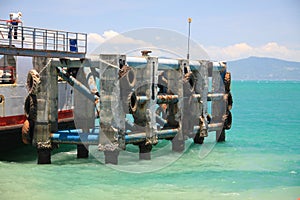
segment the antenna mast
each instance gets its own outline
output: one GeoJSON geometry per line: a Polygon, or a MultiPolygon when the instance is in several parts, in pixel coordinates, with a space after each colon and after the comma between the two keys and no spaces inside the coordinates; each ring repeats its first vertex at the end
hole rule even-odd
{"type": "Polygon", "coordinates": [[[192,19],[193,18],[188,18],[189,27],[188,30],[188,44],[187,57],[188,61],[189,60],[190,54],[189,53],[190,39],[190,30],[192,19]]]}

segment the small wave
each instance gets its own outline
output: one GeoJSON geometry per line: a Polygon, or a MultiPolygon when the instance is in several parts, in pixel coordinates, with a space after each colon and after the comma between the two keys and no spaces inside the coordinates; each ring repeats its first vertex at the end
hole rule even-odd
{"type": "Polygon", "coordinates": [[[241,194],[233,192],[231,193],[223,193],[220,195],[227,196],[239,196],[241,194]]]}
{"type": "Polygon", "coordinates": [[[291,174],[297,174],[297,172],[292,170],[293,171],[288,172],[291,174]]]}
{"type": "Polygon", "coordinates": [[[78,153],[76,151],[73,151],[69,152],[64,152],[69,155],[74,155],[78,153]]]}

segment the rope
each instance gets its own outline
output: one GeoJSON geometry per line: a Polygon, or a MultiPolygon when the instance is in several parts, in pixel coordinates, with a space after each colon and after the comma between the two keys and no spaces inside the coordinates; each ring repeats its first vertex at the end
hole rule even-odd
{"type": "Polygon", "coordinates": [[[49,59],[48,63],[41,69],[43,70],[40,70],[39,74],[40,74],[48,67],[52,60],[53,59],[49,59]]]}
{"type": "Polygon", "coordinates": [[[122,69],[118,69],[120,68],[116,65],[114,65],[106,61],[101,59],[100,57],[99,60],[99,61],[104,63],[105,64],[117,69],[121,71],[124,71],[122,69]]]}

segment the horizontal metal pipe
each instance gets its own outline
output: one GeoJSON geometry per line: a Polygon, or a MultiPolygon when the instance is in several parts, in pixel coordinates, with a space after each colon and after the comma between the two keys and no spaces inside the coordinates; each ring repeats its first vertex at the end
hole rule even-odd
{"type": "MultiPolygon", "coordinates": [[[[178,95],[158,95],[157,98],[157,104],[165,104],[178,103],[178,95]]],[[[146,102],[150,99],[146,96],[137,96],[136,98],[138,103],[141,104],[147,103],[146,102]]]]}
{"type": "MultiPolygon", "coordinates": [[[[178,95],[157,95],[157,104],[165,104],[178,103],[179,100],[178,95]]],[[[137,96],[136,98],[138,103],[141,104],[147,103],[146,102],[150,99],[146,96],[137,96]]],[[[215,99],[220,98],[224,95],[222,94],[210,94],[209,97],[211,99],[215,99]]],[[[201,95],[199,94],[193,94],[193,97],[195,101],[199,101],[201,99],[201,95]]]]}
{"type": "Polygon", "coordinates": [[[222,130],[224,125],[223,123],[210,123],[212,124],[208,124],[208,131],[211,132],[213,131],[222,130]]]}
{"type": "Polygon", "coordinates": [[[200,63],[197,61],[189,61],[189,65],[191,70],[193,71],[200,70],[200,63]]]}
{"type": "MultiPolygon", "coordinates": [[[[85,144],[98,145],[99,139],[99,129],[98,129],[91,134],[92,133],[83,133],[81,130],[77,129],[72,129],[74,130],[70,130],[60,131],[55,133],[51,133],[50,135],[51,141],[56,143],[75,144],[85,144]]],[[[127,135],[125,135],[125,143],[128,144],[140,142],[144,141],[146,138],[146,133],[144,132],[139,132],[137,133],[130,133],[127,135]]],[[[178,133],[178,129],[167,129],[163,130],[160,130],[156,132],[158,139],[165,139],[172,138],[178,133]]],[[[208,132],[216,131],[218,130],[222,130],[223,126],[223,123],[210,123],[212,124],[208,124],[208,132]]],[[[195,134],[200,131],[200,126],[194,126],[193,134],[194,133],[195,134]]]]}
{"type": "Polygon", "coordinates": [[[159,70],[168,69],[175,69],[175,70],[179,69],[180,65],[179,66],[179,61],[175,59],[170,59],[158,58],[158,68],[159,70]]]}
{"type": "Polygon", "coordinates": [[[207,98],[208,102],[209,101],[221,100],[224,96],[226,94],[222,93],[208,93],[207,98]]]}
{"type": "Polygon", "coordinates": [[[74,144],[88,144],[97,145],[99,141],[98,138],[98,134],[92,134],[82,133],[72,134],[60,132],[56,132],[58,133],[51,133],[50,136],[51,141],[55,143],[74,144]]]}
{"type": "MultiPolygon", "coordinates": [[[[125,136],[125,140],[126,144],[141,142],[145,140],[146,138],[146,133],[144,132],[140,132],[142,133],[133,133],[125,136]]],[[[160,130],[156,132],[158,139],[163,139],[172,138],[178,133],[178,129],[168,129],[164,130],[160,130]]]]}
{"type": "Polygon", "coordinates": [[[128,65],[128,66],[136,68],[141,68],[145,67],[147,63],[147,59],[144,57],[128,57],[127,56],[126,61],[128,65]]]}
{"type": "Polygon", "coordinates": [[[213,62],[213,71],[222,71],[220,70],[226,69],[226,63],[224,62],[213,62]]]}
{"type": "MultiPolygon", "coordinates": [[[[168,69],[179,69],[180,65],[179,66],[179,61],[176,59],[172,59],[158,58],[158,68],[159,70],[168,69]]],[[[126,59],[127,63],[130,67],[137,68],[142,68],[146,66],[147,62],[147,61],[146,57],[127,57],[126,59]]]]}
{"type": "MultiPolygon", "coordinates": [[[[218,130],[222,130],[223,127],[223,123],[210,123],[212,124],[208,124],[208,132],[216,131],[218,130]]],[[[194,126],[194,128],[193,133],[195,134],[200,131],[200,126],[194,126]]]]}
{"type": "MultiPolygon", "coordinates": [[[[87,144],[98,145],[99,139],[99,135],[97,134],[79,133],[75,131],[70,132],[64,131],[66,132],[59,131],[61,132],[52,133],[50,134],[50,138],[52,142],[56,143],[73,144],[82,144],[80,143],[87,144]]],[[[145,132],[141,132],[139,133],[133,133],[126,135],[125,136],[125,143],[127,144],[139,142],[144,141],[146,138],[146,134],[145,132]]],[[[175,136],[178,132],[178,129],[165,129],[167,130],[163,130],[157,131],[156,135],[158,136],[158,139],[162,139],[171,138],[175,136]]]]}
{"type": "Polygon", "coordinates": [[[178,103],[178,95],[157,95],[157,104],[165,104],[178,103]]]}

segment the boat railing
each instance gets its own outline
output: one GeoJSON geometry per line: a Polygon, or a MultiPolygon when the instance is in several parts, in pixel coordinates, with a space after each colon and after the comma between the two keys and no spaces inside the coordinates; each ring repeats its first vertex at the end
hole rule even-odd
{"type": "Polygon", "coordinates": [[[87,34],[83,33],[80,33],[63,31],[46,29],[30,27],[23,26],[22,22],[17,26],[12,25],[9,21],[5,20],[0,20],[0,46],[3,46],[11,48],[17,48],[33,50],[42,51],[51,51],[68,53],[72,54],[86,54],[87,50],[87,34]],[[16,34],[14,33],[16,29],[16,34]]]}

